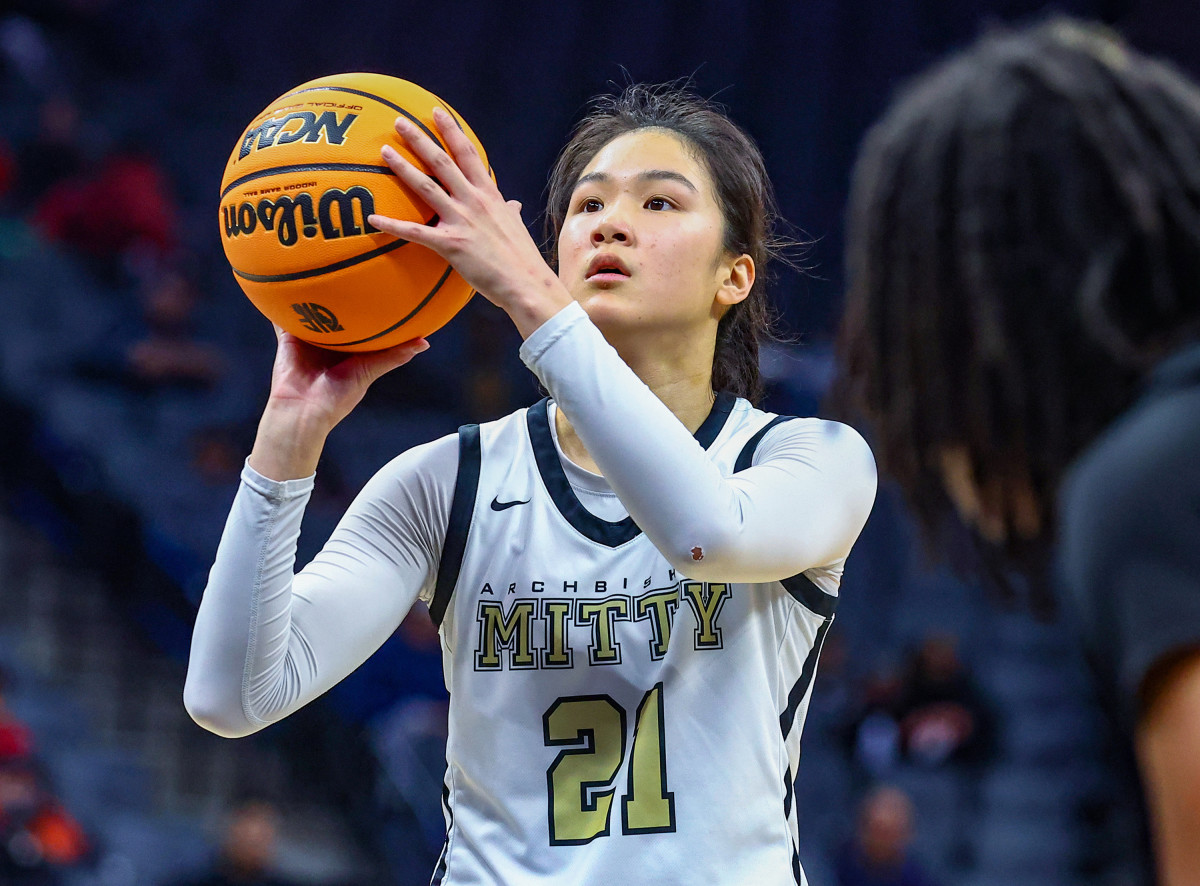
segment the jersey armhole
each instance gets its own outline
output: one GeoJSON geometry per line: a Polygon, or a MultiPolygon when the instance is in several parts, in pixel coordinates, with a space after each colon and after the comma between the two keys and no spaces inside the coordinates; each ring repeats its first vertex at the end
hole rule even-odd
{"type": "Polygon", "coordinates": [[[480,425],[470,423],[459,428],[459,455],[455,485],[446,533],[439,562],[435,589],[429,609],[434,626],[440,627],[458,579],[474,508],[479,483],[481,463],[480,425]]]}
{"type": "MultiPolygon", "coordinates": [[[[793,599],[828,622],[833,618],[839,598],[822,590],[804,572],[784,579],[780,583],[793,599]]],[[[740,452],[734,465],[734,474],[752,466],[754,456],[758,446],[767,433],[778,425],[796,418],[796,416],[776,416],[762,427],[749,439],[740,452]]]]}
{"type": "Polygon", "coordinates": [[[737,458],[734,466],[733,473],[738,473],[752,466],[754,456],[758,446],[765,435],[776,426],[796,418],[796,416],[776,416],[756,432],[744,445],[737,458]]]}

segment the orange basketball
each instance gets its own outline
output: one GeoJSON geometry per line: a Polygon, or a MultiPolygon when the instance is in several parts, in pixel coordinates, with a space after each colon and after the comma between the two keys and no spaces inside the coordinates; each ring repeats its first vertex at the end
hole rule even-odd
{"type": "Polygon", "coordinates": [[[474,292],[450,265],[433,251],[379,231],[366,221],[372,213],[429,224],[434,212],[393,174],[379,154],[385,142],[424,169],[393,129],[398,115],[411,119],[441,145],[431,114],[437,105],[450,112],[487,162],[478,138],[447,103],[413,83],[381,74],[347,73],[308,81],[275,100],[246,127],[230,155],[221,185],[219,220],[224,250],[239,284],[256,307],[270,320],[308,342],[335,350],[364,351],[384,348],[437,331],[463,307],[474,292]]]}

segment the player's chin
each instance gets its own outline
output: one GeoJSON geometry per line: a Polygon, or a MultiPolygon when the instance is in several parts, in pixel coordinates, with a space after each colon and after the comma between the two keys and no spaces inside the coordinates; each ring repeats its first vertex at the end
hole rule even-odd
{"type": "Polygon", "coordinates": [[[642,313],[635,302],[615,289],[592,289],[589,291],[575,294],[576,301],[580,304],[594,324],[603,330],[623,328],[639,325],[642,313]]]}

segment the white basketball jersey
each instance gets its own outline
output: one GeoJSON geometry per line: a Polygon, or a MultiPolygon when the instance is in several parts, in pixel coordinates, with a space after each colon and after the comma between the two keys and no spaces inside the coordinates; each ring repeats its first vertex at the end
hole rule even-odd
{"type": "MultiPolygon", "coordinates": [[[[792,788],[799,758],[800,738],[821,644],[833,618],[841,563],[778,582],[755,584],[694,581],[674,570],[630,518],[611,523],[594,516],[577,500],[560,463],[549,422],[547,400],[493,423],[461,428],[459,473],[431,612],[439,625],[451,701],[444,802],[449,836],[433,882],[453,886],[712,883],[760,886],[805,883],[797,851],[797,817],[792,788]]],[[[780,419],[723,394],[695,436],[726,475],[750,467],[758,442],[780,419]]]]}

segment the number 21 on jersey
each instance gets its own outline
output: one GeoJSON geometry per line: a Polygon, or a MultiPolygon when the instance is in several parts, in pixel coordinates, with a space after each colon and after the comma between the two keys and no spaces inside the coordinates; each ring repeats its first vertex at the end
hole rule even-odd
{"type": "MultiPolygon", "coordinates": [[[[561,751],[547,770],[549,837],[550,845],[580,845],[609,834],[612,806],[616,790],[615,778],[626,756],[627,711],[608,695],[589,695],[558,698],[542,717],[546,746],[570,746],[561,751]]],[[[626,791],[621,803],[622,832],[626,834],[662,833],[675,831],[674,794],[667,790],[666,752],[663,717],[663,685],[661,681],[646,693],[636,711],[626,791]]]]}

